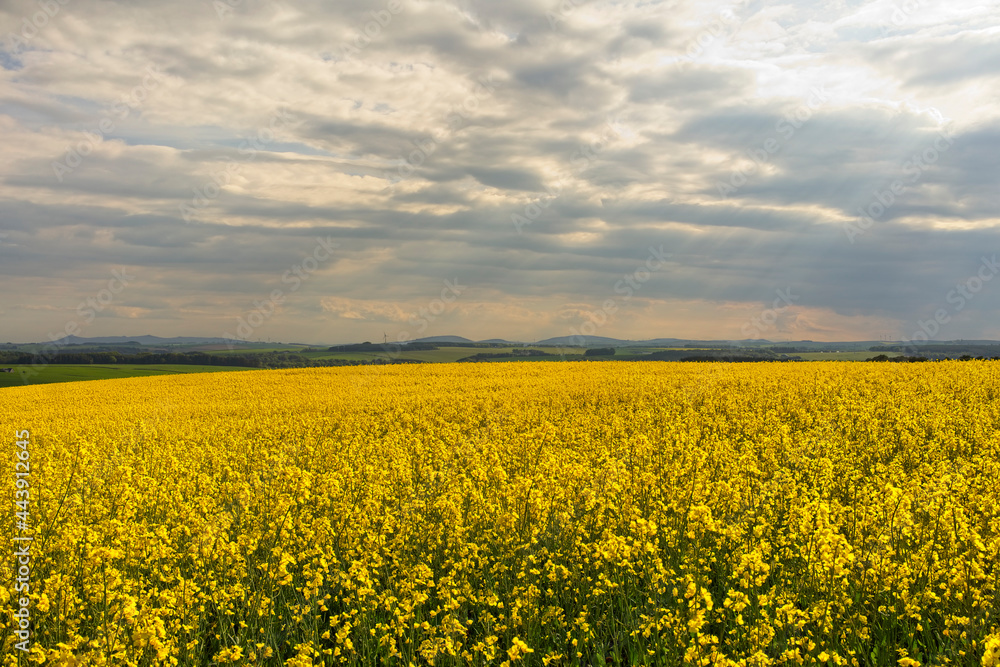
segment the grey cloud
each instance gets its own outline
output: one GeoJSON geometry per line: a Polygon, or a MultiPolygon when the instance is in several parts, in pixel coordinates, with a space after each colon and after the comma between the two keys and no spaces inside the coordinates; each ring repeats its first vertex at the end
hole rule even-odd
{"type": "Polygon", "coordinates": [[[683,66],[683,69],[671,69],[655,74],[636,77],[630,82],[630,100],[637,104],[663,102],[681,107],[700,102],[710,104],[714,101],[745,95],[754,87],[754,74],[748,69],[723,69],[692,64],[683,66]]]}
{"type": "Polygon", "coordinates": [[[485,185],[507,190],[533,191],[537,192],[543,190],[544,186],[538,176],[527,171],[508,168],[470,167],[468,172],[477,180],[485,185]]]}
{"type": "MultiPolygon", "coordinates": [[[[227,303],[237,310],[274,287],[322,236],[337,240],[341,252],[301,289],[284,330],[314,327],[322,296],[389,302],[426,299],[446,276],[519,303],[556,296],[567,303],[594,304],[613,294],[614,284],[661,245],[675,257],[643,287],[642,299],[766,304],[777,287],[793,286],[805,306],[848,317],[883,317],[907,323],[931,310],[994,244],[997,203],[996,156],[1000,138],[990,109],[976,109],[975,123],[963,122],[954,144],[852,245],[842,226],[901,174],[906,161],[934,142],[935,120],[903,104],[944,91],[962,100],[996,72],[996,42],[972,24],[942,25],[936,35],[915,30],[866,45],[831,25],[850,10],[834,3],[792,2],[775,22],[787,49],[779,53],[753,32],[765,18],[748,14],[738,35],[718,41],[726,58],[705,57],[678,70],[671,63],[701,28],[692,29],[693,4],[585,2],[553,27],[545,16],[558,2],[410,2],[362,51],[345,61],[340,52],[386,4],[380,1],[286,3],[247,0],[221,21],[207,1],[156,5],[75,0],[50,26],[17,58],[25,67],[4,72],[0,132],[9,133],[0,179],[0,272],[13,286],[63,281],[69,298],[117,264],[141,266],[150,277],[121,304],[180,318],[193,330],[210,319],[171,311],[180,304],[199,314],[227,303]],[[61,137],[99,120],[101,110],[135,83],[137,63],[155,62],[169,76],[169,85],[61,184],[50,170],[66,143],[61,137]],[[221,163],[242,158],[237,144],[280,106],[291,107],[300,120],[254,157],[254,169],[274,176],[257,191],[224,191],[187,223],[177,210],[221,163]],[[841,91],[786,138],[778,124],[804,103],[777,84],[812,78],[841,91]],[[861,72],[864,66],[887,83],[884,99],[860,100],[845,94],[836,72],[861,72]],[[454,130],[447,125],[447,105],[464,98],[488,72],[501,84],[454,130]],[[728,197],[717,189],[772,137],[780,149],[728,197]],[[407,179],[388,187],[400,160],[435,136],[436,148],[407,179]],[[583,160],[580,149],[606,132],[610,117],[622,132],[583,160]],[[535,201],[546,204],[521,235],[511,221],[535,201]]],[[[988,312],[1000,298],[991,292],[976,301],[977,326],[991,326],[988,312]]],[[[4,15],[4,27],[34,4],[18,1],[4,15]]]]}

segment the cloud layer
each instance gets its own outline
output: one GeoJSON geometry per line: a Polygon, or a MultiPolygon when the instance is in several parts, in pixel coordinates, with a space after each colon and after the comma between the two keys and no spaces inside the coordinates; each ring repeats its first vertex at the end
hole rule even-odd
{"type": "Polygon", "coordinates": [[[1000,56],[1000,8],[989,3],[669,2],[394,0],[283,3],[266,0],[181,0],[168,4],[80,0],[13,0],[0,6],[0,126],[5,158],[0,164],[0,312],[4,341],[44,340],[76,321],[80,335],[222,335],[268,303],[251,338],[328,343],[444,333],[534,340],[587,328],[605,336],[803,339],[908,337],[943,308],[949,315],[937,338],[1000,338],[1000,282],[980,270],[997,248],[1000,56]],[[80,308],[123,268],[134,278],[87,322],[80,308]],[[981,283],[960,308],[950,294],[978,276],[981,283]],[[790,290],[795,300],[762,321],[779,290],[790,290]],[[670,256],[649,270],[651,253],[670,256]]]}

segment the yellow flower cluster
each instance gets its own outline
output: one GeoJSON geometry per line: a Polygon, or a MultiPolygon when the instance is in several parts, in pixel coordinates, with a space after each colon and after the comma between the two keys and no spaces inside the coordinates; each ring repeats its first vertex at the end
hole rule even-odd
{"type": "MultiPolygon", "coordinates": [[[[302,369],[144,378],[11,388],[0,391],[0,428],[12,452],[15,431],[31,430],[32,481],[31,662],[54,665],[587,665],[999,665],[1000,614],[1000,364],[981,362],[909,364],[705,364],[565,362],[390,367],[363,383],[364,368],[302,369]]],[[[16,666],[13,557],[0,563],[0,665],[16,666]]],[[[14,497],[14,458],[6,457],[2,473],[8,498],[14,497]]],[[[0,515],[4,535],[15,534],[13,510],[0,515]]]]}

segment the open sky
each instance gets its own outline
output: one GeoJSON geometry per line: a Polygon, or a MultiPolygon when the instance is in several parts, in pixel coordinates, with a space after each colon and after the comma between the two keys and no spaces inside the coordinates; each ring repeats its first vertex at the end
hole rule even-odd
{"type": "Polygon", "coordinates": [[[447,334],[529,340],[580,332],[622,338],[912,339],[922,328],[931,339],[1000,338],[1000,205],[1000,3],[965,1],[811,1],[359,0],[276,2],[269,0],[4,0],[0,7],[0,341],[40,341],[64,335],[193,335],[326,343],[447,334]]]}

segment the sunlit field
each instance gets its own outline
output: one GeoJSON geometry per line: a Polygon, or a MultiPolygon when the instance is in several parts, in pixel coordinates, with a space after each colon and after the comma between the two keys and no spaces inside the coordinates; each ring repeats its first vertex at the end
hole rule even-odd
{"type": "MultiPolygon", "coordinates": [[[[0,389],[6,496],[14,498],[17,432],[30,430],[31,648],[26,656],[16,649],[16,558],[0,558],[2,664],[105,665],[602,665],[994,665],[1000,648],[997,590],[1000,574],[1000,364],[985,362],[901,364],[719,364],[570,362],[331,368],[179,375],[0,389]]],[[[0,517],[4,535],[18,534],[13,507],[0,517]]]]}

